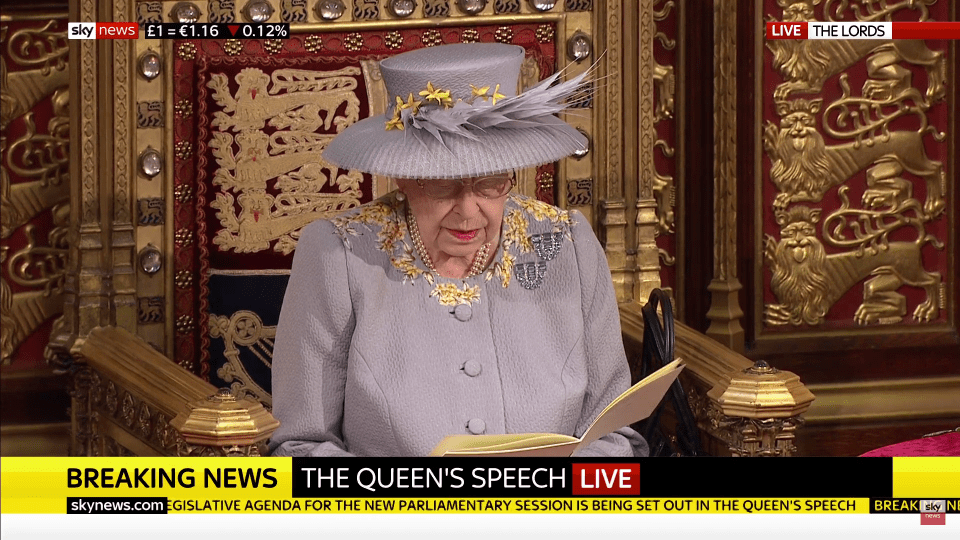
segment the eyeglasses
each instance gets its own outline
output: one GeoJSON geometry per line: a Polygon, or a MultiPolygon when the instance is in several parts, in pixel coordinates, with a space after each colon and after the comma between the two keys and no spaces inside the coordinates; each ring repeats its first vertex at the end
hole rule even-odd
{"type": "Polygon", "coordinates": [[[450,199],[459,197],[464,189],[471,189],[477,196],[487,199],[496,199],[508,194],[516,184],[516,180],[512,176],[504,175],[499,176],[479,177],[472,182],[456,179],[428,180],[418,180],[417,183],[427,196],[434,199],[450,199]]]}

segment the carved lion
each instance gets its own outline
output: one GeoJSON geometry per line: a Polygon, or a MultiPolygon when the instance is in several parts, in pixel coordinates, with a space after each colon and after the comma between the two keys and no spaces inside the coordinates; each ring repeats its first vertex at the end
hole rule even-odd
{"type": "Polygon", "coordinates": [[[854,317],[858,324],[899,322],[906,309],[904,297],[896,292],[903,284],[924,289],[927,298],[913,311],[914,320],[925,322],[935,319],[939,314],[937,300],[941,277],[939,273],[926,271],[922,266],[921,247],[934,238],[922,235],[916,242],[892,242],[873,253],[856,251],[827,255],[821,242],[816,236],[815,225],[819,220],[820,210],[796,205],[787,211],[775,213],[782,232],[778,241],[768,234],[765,238],[765,257],[772,271],[771,288],[780,303],[765,307],[766,324],[819,325],[835,302],[857,283],[866,278],[871,277],[864,285],[863,300],[854,317]]]}
{"type": "Polygon", "coordinates": [[[927,180],[927,196],[923,209],[929,218],[934,218],[945,209],[944,194],[946,179],[942,164],[927,157],[923,142],[924,133],[916,131],[893,131],[866,140],[827,146],[815,125],[815,116],[820,110],[822,99],[811,100],[797,99],[777,103],[777,111],[781,118],[779,127],[768,121],[764,129],[763,140],[765,149],[772,162],[771,179],[780,192],[774,202],[774,207],[781,211],[794,202],[819,202],[829,189],[844,182],[858,172],[880,161],[896,161],[906,170],[927,180]]]}

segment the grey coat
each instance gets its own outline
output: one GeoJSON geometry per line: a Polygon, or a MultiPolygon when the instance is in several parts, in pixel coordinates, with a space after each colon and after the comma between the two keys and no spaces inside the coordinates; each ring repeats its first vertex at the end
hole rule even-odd
{"type": "MultiPolygon", "coordinates": [[[[280,317],[273,358],[273,413],[281,422],[269,445],[275,456],[426,456],[443,437],[452,434],[551,432],[580,436],[605,406],[629,386],[629,372],[622,343],[617,306],[603,250],[582,216],[515,194],[506,201],[501,246],[486,272],[468,279],[450,279],[431,274],[416,255],[404,218],[405,206],[391,194],[335,218],[312,223],[302,231],[280,317]],[[543,262],[546,267],[540,282],[518,276],[518,270],[543,262]],[[556,240],[560,250],[550,259],[550,240],[556,240]]],[[[633,456],[630,437],[645,450],[643,439],[627,428],[596,441],[580,455],[633,456]]]]}

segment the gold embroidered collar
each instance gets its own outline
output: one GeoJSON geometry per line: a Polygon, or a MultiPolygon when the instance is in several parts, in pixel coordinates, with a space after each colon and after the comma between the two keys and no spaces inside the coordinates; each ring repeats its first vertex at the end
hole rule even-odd
{"type": "MultiPolygon", "coordinates": [[[[377,249],[390,255],[390,264],[403,275],[403,281],[412,283],[421,277],[434,287],[428,296],[436,298],[441,305],[448,306],[479,303],[480,299],[480,285],[469,285],[467,280],[474,278],[473,271],[470,276],[461,280],[442,278],[423,257],[418,255],[414,236],[411,232],[406,215],[406,204],[396,199],[395,192],[331,220],[349,250],[351,237],[360,235],[355,226],[363,225],[370,230],[377,228],[377,249]],[[462,287],[456,285],[460,280],[462,287]]],[[[517,256],[534,251],[534,246],[528,231],[530,220],[552,222],[554,233],[562,232],[567,239],[572,239],[570,232],[573,222],[568,212],[534,199],[511,194],[505,206],[500,245],[491,263],[485,271],[478,271],[475,275],[482,275],[485,282],[498,278],[505,289],[510,283],[517,256]]]]}

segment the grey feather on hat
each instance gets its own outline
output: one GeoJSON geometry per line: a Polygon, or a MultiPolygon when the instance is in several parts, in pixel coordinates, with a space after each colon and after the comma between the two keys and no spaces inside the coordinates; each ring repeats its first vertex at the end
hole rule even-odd
{"type": "Polygon", "coordinates": [[[455,44],[426,48],[401,54],[381,61],[381,71],[388,95],[397,103],[387,113],[362,120],[350,126],[332,140],[322,154],[324,160],[341,168],[396,178],[432,179],[441,178],[467,178],[516,170],[556,161],[586,147],[586,137],[555,115],[567,108],[567,100],[581,89],[585,73],[558,84],[559,73],[552,75],[521,94],[515,94],[525,49],[515,45],[484,43],[480,44],[455,44]]]}

